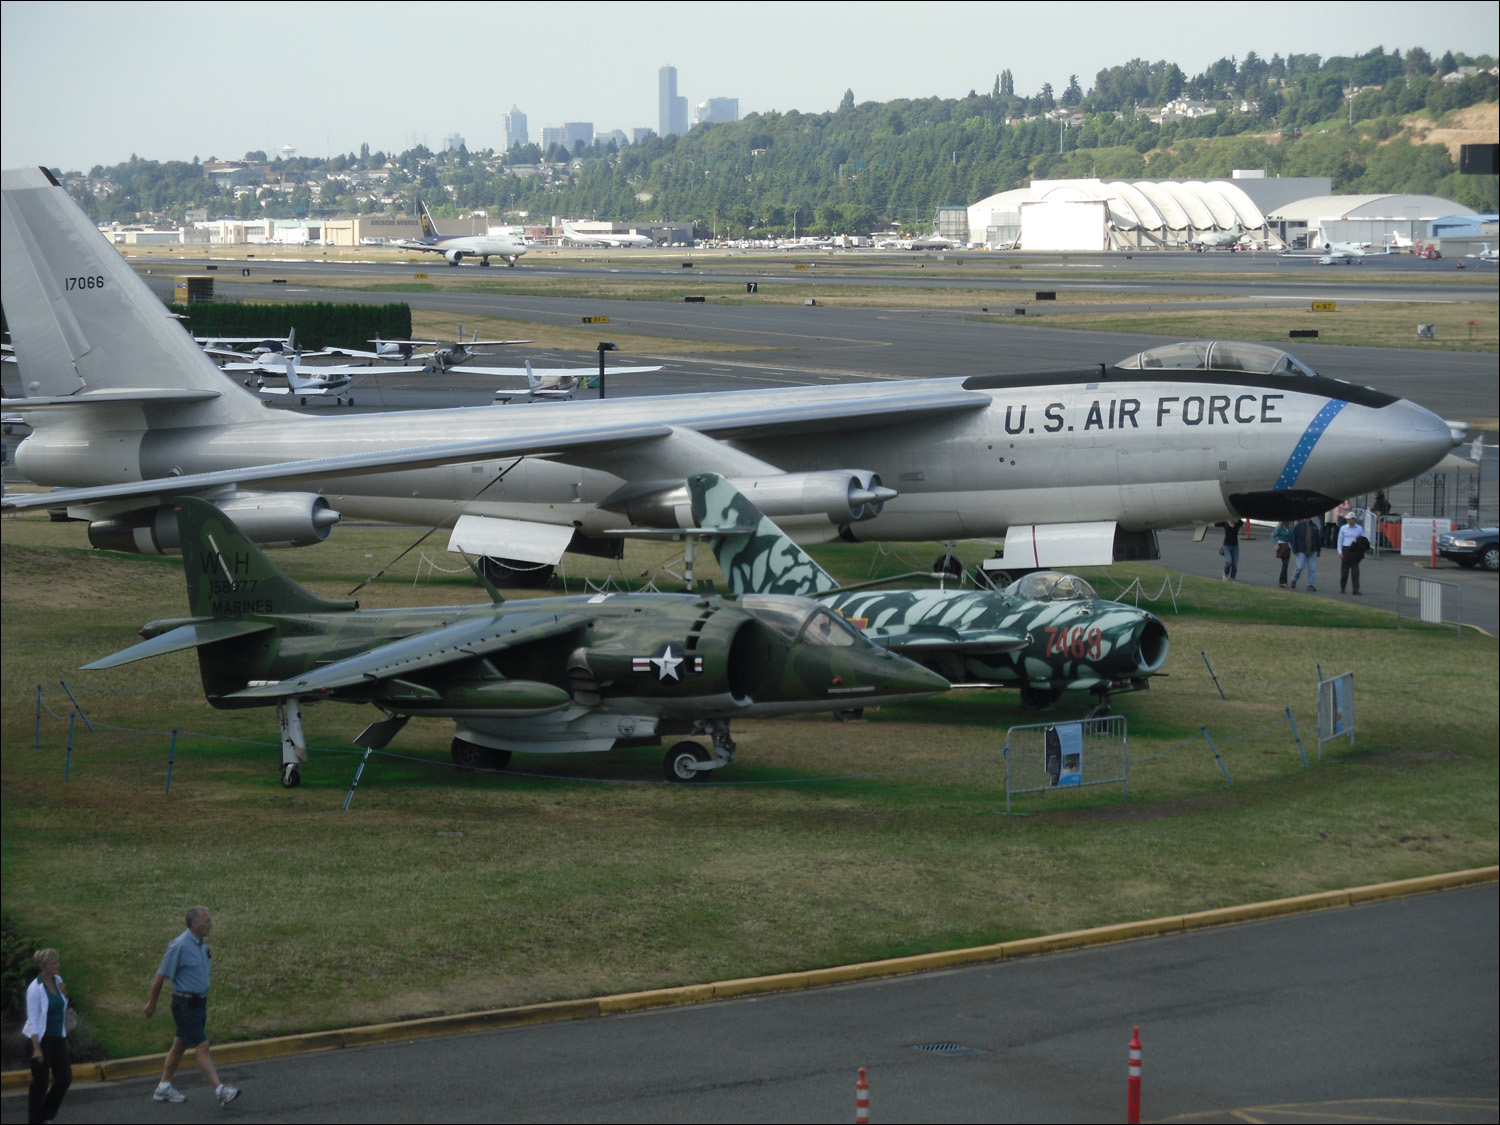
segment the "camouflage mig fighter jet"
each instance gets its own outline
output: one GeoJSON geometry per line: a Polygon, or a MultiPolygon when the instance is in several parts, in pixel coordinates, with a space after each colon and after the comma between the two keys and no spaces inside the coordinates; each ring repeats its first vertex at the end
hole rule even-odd
{"type": "Polygon", "coordinates": [[[159,620],[142,627],[143,642],[85,667],[98,670],[181,650],[196,649],[206,696],[215,708],[277,706],[282,729],[282,785],[296,787],[306,753],[299,705],[322,699],[375,706],[384,715],[357,738],[358,745],[380,749],[414,716],[453,718],[458,726],[451,753],[460,766],[504,768],[513,752],[578,752],[657,743],[663,735],[702,733],[712,736],[712,755],[697,742],[678,742],[667,752],[663,770],[670,781],[701,780],[734,757],[729,721],[906,700],[946,691],[950,685],[936,673],[872,644],[816,601],[773,594],[736,597],[654,594],[574,596],[505,603],[491,587],[493,604],[364,611],[353,601],[323,599],[292,581],[215,506],[185,497],[177,502],[191,618],[159,620]]]}
{"type": "Polygon", "coordinates": [[[1045,571],[1029,574],[1000,591],[891,590],[838,592],[838,583],[732,486],[714,474],[701,474],[688,479],[694,521],[705,531],[732,593],[791,595],[816,598],[863,632],[873,642],[919,662],[956,684],[994,684],[1019,687],[1024,706],[1040,708],[1054,703],[1064,690],[1087,689],[1097,696],[1104,711],[1110,694],[1143,689],[1164,664],[1170,647],[1163,622],[1149,612],[1100,598],[1088,583],[1076,576],[1045,571]]]}

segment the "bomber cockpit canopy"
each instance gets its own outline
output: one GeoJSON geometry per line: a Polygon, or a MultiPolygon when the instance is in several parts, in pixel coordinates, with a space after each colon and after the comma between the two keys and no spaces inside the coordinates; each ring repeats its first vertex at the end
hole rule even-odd
{"type": "Polygon", "coordinates": [[[1239,341],[1192,341],[1159,346],[1136,354],[1117,363],[1116,367],[1133,370],[1227,370],[1270,375],[1315,376],[1316,372],[1288,353],[1270,346],[1239,341]]]}
{"type": "Polygon", "coordinates": [[[816,603],[800,597],[780,595],[745,595],[738,601],[742,608],[763,623],[788,639],[812,645],[842,647],[859,643],[860,635],[842,618],[816,603]]]}
{"type": "Polygon", "coordinates": [[[1075,575],[1051,571],[1040,571],[1026,575],[1007,586],[1002,592],[1007,595],[1035,601],[1067,601],[1097,598],[1096,592],[1089,583],[1075,575]]]}

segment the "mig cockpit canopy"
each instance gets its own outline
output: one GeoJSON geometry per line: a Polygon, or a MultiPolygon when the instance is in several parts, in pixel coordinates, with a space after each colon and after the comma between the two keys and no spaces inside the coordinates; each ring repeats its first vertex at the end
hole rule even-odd
{"type": "Polygon", "coordinates": [[[1039,571],[1024,576],[1006,587],[1003,592],[1010,596],[1023,598],[1033,601],[1067,601],[1097,598],[1096,592],[1089,583],[1075,575],[1051,571],[1039,571]]]}

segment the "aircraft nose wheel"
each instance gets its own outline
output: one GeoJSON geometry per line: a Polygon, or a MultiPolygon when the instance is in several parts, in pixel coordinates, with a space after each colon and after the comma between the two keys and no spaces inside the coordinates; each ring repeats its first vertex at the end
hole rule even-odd
{"type": "Polygon", "coordinates": [[[281,784],[283,788],[290,789],[299,787],[301,782],[300,766],[294,763],[284,765],[281,774],[281,784]]]}
{"type": "Polygon", "coordinates": [[[668,782],[679,783],[704,782],[708,780],[710,771],[693,768],[698,763],[708,763],[711,759],[711,754],[696,742],[684,741],[674,745],[665,756],[663,764],[664,776],[668,782]]]}

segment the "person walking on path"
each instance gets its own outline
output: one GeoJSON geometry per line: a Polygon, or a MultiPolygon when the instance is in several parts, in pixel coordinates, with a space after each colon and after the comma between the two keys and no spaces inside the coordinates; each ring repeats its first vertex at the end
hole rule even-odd
{"type": "Polygon", "coordinates": [[[172,1079],[188,1048],[194,1049],[198,1067],[213,1088],[220,1105],[227,1105],[240,1095],[240,1089],[221,1082],[212,1060],[206,1032],[207,996],[210,985],[211,953],[205,942],[214,926],[207,907],[195,906],[186,911],[186,930],[169,944],[156,975],[144,1011],[148,1018],[154,1015],[163,984],[170,980],[172,984],[171,1008],[176,1034],[166,1057],[160,1082],[152,1095],[155,1101],[181,1103],[187,1098],[172,1085],[172,1079]]]}
{"type": "Polygon", "coordinates": [[[31,1079],[28,1104],[28,1123],[37,1125],[54,1120],[72,1081],[72,1069],[67,1037],[70,998],[60,974],[60,955],[54,947],[36,950],[32,959],[38,974],[28,986],[26,994],[26,1019],[22,1034],[30,1041],[31,1079]]]}
{"type": "Polygon", "coordinates": [[[1290,522],[1286,520],[1281,520],[1272,532],[1273,549],[1275,556],[1280,562],[1279,586],[1285,589],[1288,585],[1288,570],[1292,552],[1291,547],[1292,530],[1290,522]]]}
{"type": "Polygon", "coordinates": [[[1321,552],[1323,532],[1319,520],[1309,518],[1298,521],[1292,528],[1291,549],[1295,558],[1295,568],[1291,576],[1290,588],[1295,589],[1305,569],[1307,575],[1306,591],[1316,592],[1316,576],[1318,556],[1321,552]]]}
{"type": "Polygon", "coordinates": [[[1223,530],[1223,543],[1220,552],[1225,559],[1222,580],[1231,581],[1237,580],[1240,546],[1239,541],[1240,521],[1220,521],[1214,525],[1223,530]]]}
{"type": "Polygon", "coordinates": [[[1356,516],[1350,513],[1344,526],[1340,528],[1337,544],[1337,549],[1340,559],[1340,593],[1346,592],[1346,586],[1352,581],[1352,594],[1360,597],[1360,564],[1370,544],[1359,524],[1356,516]]]}

